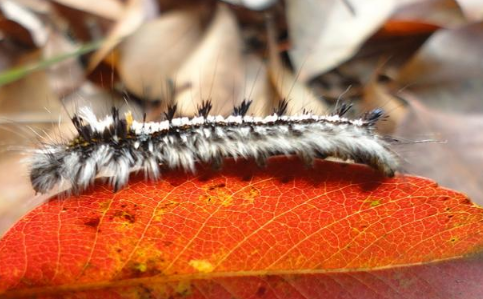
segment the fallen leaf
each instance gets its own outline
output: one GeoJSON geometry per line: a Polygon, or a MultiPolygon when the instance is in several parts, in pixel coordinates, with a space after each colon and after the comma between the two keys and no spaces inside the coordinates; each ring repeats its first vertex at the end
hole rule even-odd
{"type": "Polygon", "coordinates": [[[483,63],[481,63],[481,50],[483,46],[483,21],[455,29],[446,29],[440,30],[430,37],[423,46],[416,54],[400,71],[395,79],[399,88],[407,89],[413,93],[427,105],[440,110],[466,112],[483,112],[483,107],[481,103],[481,97],[483,82],[483,63]]]}
{"type": "Polygon", "coordinates": [[[251,104],[247,114],[261,117],[272,114],[273,110],[276,105],[274,102],[275,97],[273,89],[270,83],[266,62],[256,55],[247,55],[245,58],[245,79],[243,98],[248,100],[252,100],[252,104],[251,104]]]}
{"type": "MultiPolygon", "coordinates": [[[[0,109],[2,116],[8,119],[7,115],[12,114],[32,112],[36,113],[40,112],[52,119],[56,119],[61,108],[60,102],[48,83],[48,77],[43,69],[44,65],[38,62],[42,56],[39,50],[20,57],[16,64],[17,68],[11,70],[1,74],[0,79],[0,85],[3,85],[0,91],[0,109]],[[5,76],[11,74],[11,77],[5,76]]],[[[44,64],[50,65],[51,61],[44,61],[44,64]]]]}
{"type": "MultiPolygon", "coordinates": [[[[354,57],[340,65],[337,68],[317,77],[313,82],[317,83],[317,91],[324,96],[326,100],[335,103],[338,99],[342,98],[349,101],[354,100],[358,103],[362,94],[362,89],[369,89],[372,82],[377,83],[382,80],[387,81],[397,76],[401,67],[408,61],[434,31],[441,27],[414,21],[400,21],[388,20],[370,39],[365,42],[354,57]]],[[[370,98],[365,95],[364,105],[370,103],[370,98]]],[[[371,103],[371,109],[376,107],[371,103]]]]}
{"type": "Polygon", "coordinates": [[[123,13],[106,38],[101,48],[94,53],[91,58],[87,69],[89,72],[93,70],[123,39],[131,34],[140,27],[143,22],[153,17],[157,14],[156,5],[153,0],[129,0],[125,5],[123,13]]]}
{"type": "Polygon", "coordinates": [[[363,111],[370,111],[374,109],[382,109],[386,118],[381,122],[377,124],[378,133],[379,132],[386,134],[392,134],[401,123],[407,114],[407,108],[404,101],[399,99],[395,96],[386,88],[381,84],[378,83],[374,77],[364,88],[362,100],[358,103],[361,107],[363,111]]]}
{"type": "Polygon", "coordinates": [[[25,161],[28,149],[32,147],[38,138],[33,131],[41,132],[42,130],[50,128],[52,124],[38,122],[34,119],[29,119],[29,126],[33,129],[30,130],[18,122],[11,120],[6,120],[4,116],[0,116],[0,170],[0,209],[0,237],[31,208],[28,203],[30,198],[34,197],[34,191],[31,186],[27,173],[27,164],[25,161]]]}
{"type": "Polygon", "coordinates": [[[51,10],[50,3],[43,0],[15,0],[15,2],[26,8],[31,11],[36,13],[37,14],[47,14],[52,12],[51,10]]]}
{"type": "Polygon", "coordinates": [[[120,1],[114,0],[103,0],[101,5],[97,0],[52,0],[65,6],[86,12],[103,18],[115,21],[119,19],[123,14],[124,8],[120,1]]]}
{"type": "MultiPolygon", "coordinates": [[[[0,87],[0,211],[0,236],[4,233],[17,219],[32,207],[28,202],[34,193],[29,183],[26,164],[21,161],[26,158],[26,151],[40,141],[39,135],[44,131],[49,129],[57,122],[61,107],[59,100],[49,84],[47,75],[44,70],[31,73],[12,83],[0,87]]],[[[15,63],[19,65],[28,65],[31,61],[36,61],[41,57],[40,49],[32,53],[24,55],[15,63]]]]}
{"type": "Polygon", "coordinates": [[[267,31],[268,39],[268,50],[269,54],[268,71],[270,79],[277,93],[277,97],[273,100],[266,103],[274,102],[276,104],[269,108],[268,114],[272,114],[275,107],[277,107],[280,101],[285,100],[287,104],[286,115],[300,115],[307,112],[317,115],[322,115],[327,113],[327,108],[322,98],[316,96],[300,78],[302,70],[298,70],[296,75],[284,65],[276,44],[276,34],[274,24],[268,19],[267,31]]]}
{"type": "Polygon", "coordinates": [[[483,74],[483,65],[480,63],[481,59],[481,50],[483,46],[483,23],[477,23],[455,29],[439,30],[431,37],[427,41],[413,58],[401,71],[397,79],[398,83],[403,84],[420,85],[424,84],[441,83],[457,80],[468,77],[478,76],[483,74]]]}
{"type": "MultiPolygon", "coordinates": [[[[28,212],[37,206],[45,202],[52,195],[39,196],[35,196],[35,191],[31,188],[31,184],[28,175],[28,165],[26,161],[27,153],[17,149],[16,151],[9,150],[5,153],[0,153],[0,169],[9,170],[0,172],[0,236],[2,236],[20,219],[28,212]]],[[[22,147],[17,144],[17,148],[22,147]]],[[[40,126],[35,127],[40,129],[40,126]]],[[[5,135],[1,133],[2,137],[5,135]]],[[[36,137],[31,138],[35,140],[36,137]]]]}
{"type": "Polygon", "coordinates": [[[84,71],[78,58],[83,54],[79,53],[76,45],[59,32],[53,30],[49,36],[49,38],[42,50],[44,60],[53,60],[57,62],[51,64],[47,71],[49,82],[56,95],[60,97],[66,96],[79,87],[85,80],[84,71]],[[74,55],[71,58],[59,61],[57,58],[66,54],[67,53],[76,53],[77,50],[78,56],[74,55]]]}
{"type": "Polygon", "coordinates": [[[8,33],[13,39],[20,39],[23,43],[32,44],[36,47],[42,47],[48,39],[49,29],[41,20],[38,16],[14,1],[5,0],[0,2],[0,8],[2,13],[2,17],[0,21],[0,25],[3,33],[8,33]],[[28,32],[28,36],[23,34],[22,29],[26,30],[28,32]],[[21,28],[16,27],[21,25],[21,28]],[[8,23],[8,21],[12,22],[14,23],[8,23]]]}
{"type": "MultiPolygon", "coordinates": [[[[68,33],[76,42],[90,42],[94,40],[98,40],[104,38],[116,23],[116,20],[101,17],[82,10],[76,9],[75,7],[67,6],[56,1],[48,1],[49,5],[55,15],[55,19],[62,20],[62,22],[68,24],[68,28],[61,27],[63,30],[68,29],[68,33]]],[[[122,5],[122,13],[124,13],[125,4],[122,5]]]]}
{"type": "Polygon", "coordinates": [[[190,86],[177,94],[176,99],[179,115],[190,116],[196,115],[198,106],[204,101],[211,100],[213,105],[211,114],[218,115],[230,115],[234,107],[243,100],[244,72],[243,73],[244,58],[242,54],[242,40],[236,19],[232,11],[224,5],[218,5],[214,16],[201,41],[179,70],[175,77],[176,86],[190,86]]]}
{"type": "Polygon", "coordinates": [[[166,85],[167,80],[175,80],[177,71],[193,50],[201,38],[202,20],[202,10],[191,9],[174,11],[164,14],[159,18],[143,24],[136,32],[124,40],[119,46],[119,59],[117,67],[123,83],[129,91],[146,100],[165,100],[167,94],[166,85]]]}
{"type": "Polygon", "coordinates": [[[158,183],[145,182],[142,177],[134,178],[129,186],[116,194],[108,187],[99,184],[92,192],[76,197],[54,199],[39,207],[16,224],[0,241],[0,288],[3,297],[36,296],[51,298],[68,292],[71,298],[89,298],[110,297],[137,298],[141,295],[154,297],[217,298],[252,298],[256,296],[271,298],[350,298],[359,298],[480,298],[483,294],[482,258],[467,258],[482,251],[483,239],[483,210],[473,204],[462,194],[438,187],[433,181],[415,177],[385,178],[365,166],[319,161],[308,170],[299,159],[272,158],[265,169],[257,168],[254,162],[228,160],[220,173],[208,167],[200,170],[196,176],[178,171],[167,172],[158,183]]]}
{"type": "Polygon", "coordinates": [[[391,19],[396,20],[410,20],[417,21],[449,28],[461,26],[468,23],[468,21],[463,14],[456,0],[401,0],[397,2],[397,6],[391,19]]]}
{"type": "MultiPolygon", "coordinates": [[[[91,43],[79,46],[75,51],[68,53],[63,53],[56,56],[51,57],[47,59],[41,59],[41,56],[36,56],[36,60],[28,59],[15,67],[15,66],[1,73],[0,74],[0,87],[7,85],[16,81],[24,78],[31,74],[41,71],[54,66],[66,60],[73,58],[77,58],[82,55],[92,51],[100,47],[98,42],[91,43]]],[[[33,52],[33,55],[37,55],[40,53],[38,52],[33,52]]],[[[25,57],[22,56],[21,56],[17,59],[21,60],[25,57]]],[[[25,53],[25,56],[32,54],[30,53],[25,53]]]]}
{"type": "Polygon", "coordinates": [[[483,21],[483,2],[482,2],[478,0],[456,0],[461,7],[467,19],[471,21],[483,21]]]}
{"type": "MultiPolygon", "coordinates": [[[[0,114],[0,169],[9,171],[0,171],[0,236],[4,234],[15,222],[36,206],[41,204],[49,198],[49,194],[36,197],[29,178],[28,159],[33,149],[38,148],[42,143],[63,142],[74,137],[76,131],[70,120],[71,114],[84,106],[90,106],[98,117],[104,117],[109,114],[112,106],[120,108],[120,113],[131,111],[136,119],[142,119],[141,109],[137,104],[107,92],[89,83],[85,83],[74,93],[62,99],[63,107],[57,98],[51,98],[52,92],[45,73],[39,72],[32,74],[21,80],[1,88],[0,93],[0,110],[6,114],[0,114]]],[[[53,190],[50,196],[59,191],[53,190]]]]}
{"type": "Polygon", "coordinates": [[[390,16],[395,6],[395,1],[389,0],[379,0],[349,1],[351,8],[346,2],[338,0],[318,1],[305,1],[289,0],[287,4],[287,19],[289,27],[289,34],[294,47],[289,52],[296,69],[300,71],[300,81],[306,81],[333,68],[352,57],[367,38],[374,33],[390,16]]]}
{"type": "Polygon", "coordinates": [[[483,139],[480,132],[483,127],[483,114],[470,114],[462,115],[445,113],[429,109],[409,94],[405,93],[402,97],[409,102],[410,108],[406,117],[395,132],[395,135],[411,140],[435,140],[441,142],[435,142],[416,144],[410,143],[402,148],[401,155],[406,161],[404,168],[405,172],[424,176],[433,179],[442,185],[466,193],[478,204],[483,205],[483,178],[480,174],[483,163],[481,152],[483,148],[483,139]]]}

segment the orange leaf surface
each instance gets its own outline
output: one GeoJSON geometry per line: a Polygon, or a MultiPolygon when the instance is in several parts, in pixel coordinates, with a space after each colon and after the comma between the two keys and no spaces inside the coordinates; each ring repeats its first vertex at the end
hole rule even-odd
{"type": "Polygon", "coordinates": [[[141,178],[134,178],[128,187],[116,193],[101,184],[90,193],[65,199],[54,199],[31,212],[13,227],[0,242],[0,297],[38,296],[44,298],[53,298],[69,292],[72,298],[309,298],[483,298],[483,261],[479,256],[483,243],[483,210],[470,202],[464,195],[439,187],[432,181],[415,177],[384,178],[365,166],[318,161],[313,169],[307,169],[297,159],[275,158],[270,160],[267,169],[258,169],[254,163],[245,161],[227,161],[222,171],[216,172],[206,167],[194,175],[177,172],[166,173],[161,181],[153,183],[146,182],[141,178]]]}

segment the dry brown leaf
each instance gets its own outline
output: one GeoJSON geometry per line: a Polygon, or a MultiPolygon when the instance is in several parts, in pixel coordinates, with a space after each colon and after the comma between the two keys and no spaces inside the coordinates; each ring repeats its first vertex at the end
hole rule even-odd
{"type": "Polygon", "coordinates": [[[293,43],[293,49],[289,52],[297,70],[301,69],[300,80],[306,81],[333,68],[352,57],[363,42],[381,26],[388,18],[393,10],[395,1],[391,0],[367,0],[349,1],[354,11],[342,1],[338,0],[316,1],[308,1],[288,0],[287,5],[287,14],[290,37],[293,43]]]}
{"type": "Polygon", "coordinates": [[[200,39],[202,10],[180,10],[166,13],[159,18],[144,24],[133,34],[120,44],[119,53],[118,70],[123,83],[129,91],[146,100],[156,100],[163,99],[169,93],[166,89],[166,80],[172,79],[181,65],[190,54],[200,39]]]}
{"type": "MultiPolygon", "coordinates": [[[[44,71],[38,71],[30,74],[12,83],[0,87],[0,170],[0,218],[0,234],[4,232],[10,225],[32,206],[25,202],[32,197],[34,193],[29,182],[26,164],[21,162],[26,157],[27,151],[39,141],[43,131],[52,127],[52,123],[57,122],[61,109],[59,101],[49,84],[48,77],[44,71]]],[[[39,50],[21,58],[17,65],[25,65],[40,59],[41,54],[39,50]]]]}
{"type": "Polygon", "coordinates": [[[396,79],[399,88],[408,89],[417,94],[419,98],[432,107],[449,111],[483,111],[483,105],[481,105],[481,98],[483,83],[483,62],[482,58],[483,40],[483,21],[455,29],[443,29],[436,32],[423,46],[416,54],[400,71],[396,79]]]}
{"type": "Polygon", "coordinates": [[[467,21],[456,1],[457,0],[401,0],[397,2],[397,8],[391,18],[395,20],[412,20],[440,26],[448,28],[453,27],[460,26],[467,23],[467,21]]]}
{"type": "Polygon", "coordinates": [[[389,92],[386,88],[377,82],[374,77],[364,88],[362,101],[359,103],[362,111],[369,111],[378,108],[383,109],[385,114],[388,118],[378,124],[378,131],[387,134],[392,134],[405,117],[407,113],[407,108],[402,101],[389,92]]]}
{"type": "MultiPolygon", "coordinates": [[[[103,90],[90,83],[86,82],[78,91],[63,99],[65,105],[59,112],[49,113],[44,109],[40,109],[45,113],[24,112],[25,106],[15,106],[10,102],[5,104],[10,109],[8,114],[0,115],[0,168],[9,171],[0,171],[0,236],[23,215],[59,191],[54,190],[48,194],[35,196],[28,174],[28,164],[27,159],[31,149],[38,147],[41,142],[58,142],[62,140],[67,140],[75,136],[75,130],[70,119],[72,113],[84,106],[90,106],[99,117],[104,117],[110,113],[110,107],[114,106],[120,108],[121,114],[131,110],[137,119],[141,119],[141,110],[139,106],[103,90]],[[19,111],[13,111],[15,107],[19,111]]],[[[21,97],[21,101],[26,102],[25,94],[18,90],[24,88],[24,92],[30,92],[32,98],[35,99],[35,92],[41,92],[41,89],[49,89],[49,85],[45,74],[35,73],[27,77],[29,84],[14,83],[16,88],[10,89],[2,87],[0,94],[3,98],[8,94],[21,97]],[[33,86],[36,82],[40,85],[36,88],[33,86]]],[[[0,111],[4,112],[4,106],[0,106],[0,111]]]]}
{"type": "Polygon", "coordinates": [[[0,48],[0,71],[6,71],[11,68],[15,66],[16,61],[18,61],[22,57],[30,52],[31,50],[24,47],[20,47],[17,45],[8,43],[4,43],[0,48]]]}
{"type": "Polygon", "coordinates": [[[401,70],[397,80],[401,84],[416,84],[420,85],[460,80],[461,78],[478,76],[483,74],[483,63],[481,57],[483,46],[483,22],[481,22],[455,29],[443,29],[438,31],[431,37],[427,41],[418,52],[401,70]]]}
{"type": "Polygon", "coordinates": [[[48,130],[52,127],[51,123],[52,119],[47,119],[42,115],[32,116],[32,113],[21,113],[21,111],[17,114],[7,115],[0,115],[0,170],[0,207],[0,236],[17,220],[27,211],[34,207],[29,199],[33,197],[35,193],[31,186],[28,174],[28,167],[26,161],[30,149],[38,144],[40,137],[36,134],[43,134],[43,130],[48,130]]]}
{"type": "MultiPolygon", "coordinates": [[[[278,95],[274,102],[282,100],[287,100],[287,115],[299,115],[306,111],[317,115],[327,113],[327,108],[322,98],[318,98],[300,79],[300,72],[296,75],[284,65],[279,54],[276,42],[276,38],[275,28],[270,20],[268,20],[268,35],[269,65],[269,73],[271,81],[278,95]]],[[[276,105],[273,106],[275,109],[276,105]]]]}
{"type": "Polygon", "coordinates": [[[44,0],[15,0],[15,2],[24,7],[38,14],[46,14],[51,13],[51,10],[50,3],[44,0]]]}
{"type": "Polygon", "coordinates": [[[143,22],[157,15],[157,6],[153,0],[129,0],[125,7],[124,11],[118,21],[105,39],[103,46],[94,53],[89,61],[88,70],[90,73],[111,51],[114,48],[126,37],[139,28],[143,22]]]}
{"type": "MultiPolygon", "coordinates": [[[[52,117],[56,119],[59,111],[61,110],[61,106],[56,95],[50,87],[47,76],[44,71],[36,71],[12,83],[5,85],[0,88],[0,111],[4,116],[10,114],[36,112],[44,113],[47,116],[52,117]]],[[[24,56],[17,62],[17,66],[27,65],[33,62],[38,62],[41,58],[40,50],[24,56]]]]}
{"type": "MultiPolygon", "coordinates": [[[[7,171],[0,171],[0,236],[2,236],[15,222],[32,209],[45,201],[52,194],[39,196],[35,196],[35,193],[31,186],[28,174],[28,166],[26,160],[28,156],[26,152],[7,150],[9,152],[0,153],[0,168],[7,171]]],[[[5,132],[1,132],[7,127],[2,125],[0,128],[0,136],[5,137],[5,132]]],[[[19,130],[17,125],[11,125],[7,130],[19,130]]],[[[35,126],[36,130],[40,130],[42,126],[35,126]]],[[[35,137],[31,137],[31,140],[36,140],[35,137]]],[[[46,128],[49,126],[45,125],[43,127],[46,128]]]]}
{"type": "Polygon", "coordinates": [[[110,20],[118,20],[122,15],[124,11],[124,8],[120,1],[114,0],[103,0],[100,2],[97,0],[52,0],[65,6],[79,10],[110,20]]]}
{"type": "Polygon", "coordinates": [[[407,116],[394,135],[405,137],[411,140],[437,139],[444,142],[438,142],[415,144],[409,144],[400,148],[399,152],[407,163],[404,170],[411,174],[415,174],[430,178],[442,185],[466,193],[476,204],[483,205],[483,178],[481,171],[483,164],[483,135],[480,133],[483,127],[483,114],[465,115],[450,114],[432,111],[425,107],[412,96],[407,94],[403,97],[409,101],[411,108],[407,116]]]}
{"type": "MultiPolygon", "coordinates": [[[[79,111],[80,107],[86,106],[91,107],[91,109],[98,117],[103,118],[112,113],[110,108],[115,107],[119,109],[121,115],[129,111],[132,112],[135,119],[141,120],[143,115],[142,110],[139,105],[120,94],[111,92],[98,86],[93,83],[86,81],[76,92],[71,94],[63,99],[65,109],[63,111],[65,117],[69,118],[74,112],[79,111]]],[[[68,121],[69,125],[72,122],[68,121]]]]}
{"type": "MultiPolygon", "coordinates": [[[[430,108],[451,113],[482,113],[483,111],[482,97],[483,93],[483,77],[474,77],[448,83],[435,84],[418,86],[409,86],[407,89],[416,95],[424,104],[430,108]]],[[[400,89],[405,90],[404,85],[400,89]]]]}
{"type": "MultiPolygon", "coordinates": [[[[68,94],[79,87],[84,82],[84,70],[77,58],[71,58],[57,63],[50,67],[47,71],[50,84],[57,96],[62,97],[68,94]]],[[[72,53],[79,47],[75,45],[58,31],[52,31],[46,44],[42,49],[43,53],[43,59],[50,59],[66,53],[72,53]]]]}
{"type": "Polygon", "coordinates": [[[244,98],[248,100],[253,100],[247,114],[262,117],[271,114],[275,105],[274,101],[275,99],[274,92],[270,83],[266,64],[259,56],[253,55],[248,55],[246,58],[244,67],[245,71],[244,98]]]}
{"type": "Polygon", "coordinates": [[[13,24],[7,24],[4,20],[8,20],[20,26],[24,29],[28,31],[30,39],[36,47],[40,47],[44,45],[48,39],[49,31],[48,27],[33,13],[16,2],[8,0],[0,1],[0,8],[5,19],[0,22],[2,26],[2,31],[5,33],[9,33],[14,38],[20,38],[24,42],[28,42],[19,31],[20,28],[12,28],[13,24]]]}
{"type": "Polygon", "coordinates": [[[211,98],[213,105],[212,114],[229,115],[232,111],[233,107],[243,99],[244,74],[243,70],[242,41],[236,19],[232,12],[224,5],[219,5],[216,13],[203,39],[181,68],[175,78],[177,86],[188,86],[177,95],[178,111],[181,115],[195,115],[201,102],[211,98]]]}
{"type": "Polygon", "coordinates": [[[483,1],[479,0],[456,0],[461,7],[462,10],[466,17],[469,21],[482,21],[483,19],[483,1]]]}
{"type": "Polygon", "coordinates": [[[7,172],[0,173],[0,181],[2,184],[0,196],[0,237],[17,221],[29,211],[41,204],[51,195],[47,195],[35,196],[26,172],[27,170],[23,155],[16,154],[5,157],[0,157],[0,168],[10,170],[7,172]]]}

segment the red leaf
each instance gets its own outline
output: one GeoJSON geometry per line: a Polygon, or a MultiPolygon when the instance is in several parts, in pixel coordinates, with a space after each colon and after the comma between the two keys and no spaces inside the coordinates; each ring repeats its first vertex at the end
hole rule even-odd
{"type": "Polygon", "coordinates": [[[106,186],[99,186],[91,193],[63,200],[55,199],[33,211],[14,226],[0,242],[0,288],[6,296],[34,295],[57,296],[63,292],[77,291],[73,297],[94,298],[182,297],[195,298],[427,298],[481,298],[483,294],[483,262],[479,259],[462,257],[480,252],[483,242],[483,211],[461,194],[437,186],[434,182],[415,177],[384,178],[364,166],[318,161],[313,169],[307,169],[296,159],[274,158],[263,171],[247,161],[228,161],[221,173],[203,169],[195,176],[178,172],[169,172],[158,183],[147,183],[141,178],[134,179],[128,188],[114,194],[106,186]]]}

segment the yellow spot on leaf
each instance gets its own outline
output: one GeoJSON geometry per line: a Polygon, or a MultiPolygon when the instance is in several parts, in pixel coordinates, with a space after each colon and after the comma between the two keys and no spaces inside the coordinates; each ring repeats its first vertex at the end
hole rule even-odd
{"type": "Polygon", "coordinates": [[[253,187],[250,188],[244,192],[241,192],[240,195],[243,199],[244,200],[244,204],[253,204],[256,198],[257,198],[260,196],[260,192],[257,188],[253,187]]]}
{"type": "Polygon", "coordinates": [[[191,260],[189,263],[189,265],[198,271],[204,273],[209,273],[213,271],[214,267],[209,261],[205,260],[191,260]]]}
{"type": "Polygon", "coordinates": [[[372,201],[370,205],[373,207],[377,206],[381,204],[381,201],[379,200],[376,200],[372,201]]]}
{"type": "Polygon", "coordinates": [[[108,201],[102,201],[101,203],[100,201],[99,208],[100,212],[105,212],[108,208],[110,204],[110,202],[108,201]]]}
{"type": "Polygon", "coordinates": [[[188,296],[192,294],[191,285],[192,284],[188,281],[180,281],[176,287],[175,292],[179,295],[184,296],[188,296]]]}
{"type": "Polygon", "coordinates": [[[147,265],[144,263],[138,263],[134,265],[134,268],[140,272],[145,272],[147,269],[147,265]]]}
{"type": "Polygon", "coordinates": [[[382,203],[382,199],[380,198],[369,196],[371,197],[366,198],[364,202],[369,204],[371,207],[375,207],[381,205],[382,203]]]}
{"type": "Polygon", "coordinates": [[[208,204],[219,204],[226,207],[231,205],[233,201],[233,197],[231,193],[226,190],[226,188],[216,186],[216,188],[212,186],[208,186],[203,188],[205,192],[206,193],[202,195],[198,198],[202,201],[203,201],[208,204]]]}

